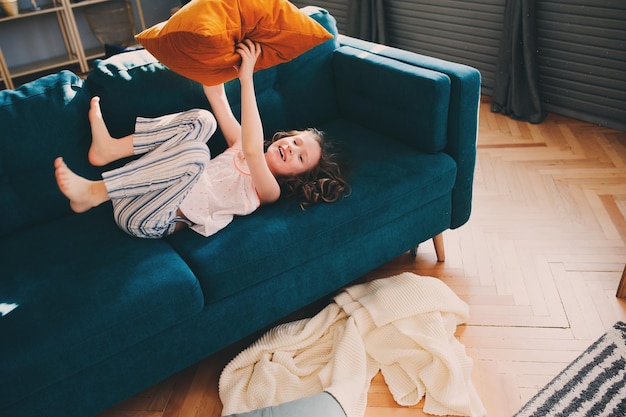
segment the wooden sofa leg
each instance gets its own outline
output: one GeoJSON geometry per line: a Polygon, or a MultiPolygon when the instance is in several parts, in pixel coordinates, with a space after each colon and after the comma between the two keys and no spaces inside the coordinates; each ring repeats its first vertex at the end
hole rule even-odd
{"type": "Polygon", "coordinates": [[[432,238],[438,262],[444,262],[445,260],[445,254],[443,237],[443,233],[440,233],[432,238]]]}
{"type": "Polygon", "coordinates": [[[626,265],[625,267],[616,293],[616,297],[624,299],[626,299],[626,265]]]}

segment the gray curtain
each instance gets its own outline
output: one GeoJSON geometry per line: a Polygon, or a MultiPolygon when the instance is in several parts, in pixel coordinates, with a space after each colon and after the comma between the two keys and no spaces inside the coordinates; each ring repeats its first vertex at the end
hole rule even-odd
{"type": "Polygon", "coordinates": [[[514,119],[528,121],[532,123],[541,123],[545,117],[545,113],[542,109],[540,98],[535,26],[535,0],[507,0],[505,6],[503,34],[500,46],[498,59],[496,67],[496,74],[491,111],[505,114],[514,119]]]}
{"type": "Polygon", "coordinates": [[[348,5],[346,35],[378,43],[385,44],[387,38],[386,33],[383,0],[349,0],[348,5]]]}

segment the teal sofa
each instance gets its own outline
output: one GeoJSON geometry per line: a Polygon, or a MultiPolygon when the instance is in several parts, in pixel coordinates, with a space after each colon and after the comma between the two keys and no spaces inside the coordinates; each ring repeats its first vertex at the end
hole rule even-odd
{"type": "MultiPolygon", "coordinates": [[[[321,8],[304,9],[336,37],[292,61],[255,74],[259,106],[267,133],[284,129],[314,126],[326,131],[347,163],[352,193],[337,203],[300,209],[296,201],[285,199],[236,220],[216,235],[206,238],[187,230],[158,241],[131,238],[115,226],[108,202],[84,214],[74,214],[54,183],[53,158],[61,156],[81,175],[97,179],[102,169],[87,164],[90,131],[87,116],[90,96],[100,95],[104,117],[114,136],[131,133],[136,116],[154,116],[197,107],[210,108],[199,85],[170,71],[145,51],[127,52],[99,62],[85,80],[66,70],[0,93],[0,358],[0,416],[91,416],[223,348],[264,329],[289,314],[344,287],[358,277],[447,229],[461,227],[470,216],[480,83],[480,73],[469,67],[337,35],[335,20],[321,8]]],[[[239,110],[239,83],[235,80],[226,85],[236,115],[239,110]]],[[[213,155],[225,148],[219,132],[208,142],[213,155]]]]}

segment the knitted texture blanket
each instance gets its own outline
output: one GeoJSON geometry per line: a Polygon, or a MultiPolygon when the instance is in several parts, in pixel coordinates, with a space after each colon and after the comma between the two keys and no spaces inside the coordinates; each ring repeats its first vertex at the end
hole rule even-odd
{"type": "Polygon", "coordinates": [[[223,406],[222,415],[241,413],[314,395],[324,391],[331,393],[342,407],[348,417],[361,417],[365,414],[367,395],[372,379],[380,370],[397,404],[408,406],[415,405],[425,396],[424,412],[433,415],[485,416],[485,410],[471,380],[472,360],[466,355],[464,346],[454,337],[455,328],[469,318],[469,307],[438,279],[405,273],[399,275],[349,287],[335,297],[333,302],[314,317],[276,326],[238,355],[224,369],[219,380],[219,391],[223,406]]]}

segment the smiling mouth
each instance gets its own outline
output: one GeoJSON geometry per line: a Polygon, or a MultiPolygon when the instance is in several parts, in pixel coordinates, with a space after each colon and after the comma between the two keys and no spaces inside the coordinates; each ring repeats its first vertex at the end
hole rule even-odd
{"type": "Polygon", "coordinates": [[[285,160],[285,155],[281,147],[279,145],[278,149],[280,156],[283,161],[285,160]]]}

